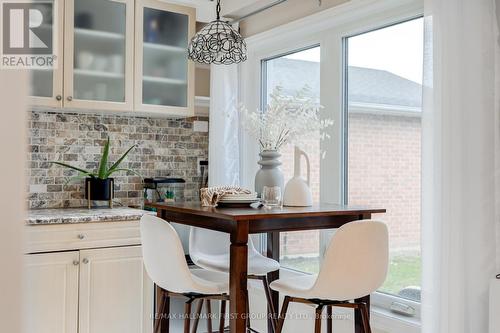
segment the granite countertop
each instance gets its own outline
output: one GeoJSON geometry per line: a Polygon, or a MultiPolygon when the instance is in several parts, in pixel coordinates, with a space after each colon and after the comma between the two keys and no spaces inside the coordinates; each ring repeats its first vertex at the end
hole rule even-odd
{"type": "Polygon", "coordinates": [[[125,221],[137,220],[146,214],[150,214],[155,215],[155,212],[125,207],[118,207],[116,208],[97,208],[93,209],[81,208],[40,209],[33,209],[28,211],[28,216],[26,220],[26,225],[66,224],[69,224],[91,222],[102,222],[125,221]]]}

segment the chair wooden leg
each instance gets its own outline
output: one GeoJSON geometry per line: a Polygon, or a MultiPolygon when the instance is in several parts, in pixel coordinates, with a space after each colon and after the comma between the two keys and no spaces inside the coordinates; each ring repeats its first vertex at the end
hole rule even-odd
{"type": "Polygon", "coordinates": [[[327,306],[327,333],[332,333],[333,320],[332,313],[332,306],[330,305],[331,306],[327,306]]]}
{"type": "Polygon", "coordinates": [[[360,305],[360,309],[362,318],[363,324],[364,333],[371,333],[371,329],[369,319],[369,314],[367,309],[367,305],[365,303],[361,303],[360,305]]]}
{"type": "Polygon", "coordinates": [[[184,317],[185,315],[184,322],[184,333],[189,333],[190,329],[191,308],[193,300],[192,298],[185,302],[185,306],[184,317]]]}
{"type": "Polygon", "coordinates": [[[281,333],[283,328],[284,322],[285,321],[288,308],[291,299],[289,296],[285,296],[284,300],[278,320],[276,333],[281,333]]]}
{"type": "Polygon", "coordinates": [[[321,333],[321,324],[323,305],[318,305],[315,312],[315,328],[314,332],[317,333],[321,333]]]}
{"type": "Polygon", "coordinates": [[[156,333],[160,333],[159,328],[160,330],[161,324],[161,322],[163,318],[165,304],[165,300],[163,294],[162,295],[160,298],[160,302],[159,305],[156,310],[155,317],[155,323],[154,332],[156,333]]]}
{"type": "Polygon", "coordinates": [[[206,300],[207,314],[207,333],[212,333],[212,319],[211,300],[209,299],[206,300]]]}
{"type": "Polygon", "coordinates": [[[155,315],[160,317],[156,318],[155,322],[154,333],[169,333],[169,327],[170,305],[170,298],[167,292],[163,290],[158,292],[162,293],[161,294],[160,299],[160,303],[158,309],[159,313],[155,315]]]}
{"type": "Polygon", "coordinates": [[[267,276],[264,276],[260,279],[262,279],[264,289],[267,301],[268,311],[268,316],[272,326],[273,332],[271,333],[276,333],[277,323],[277,318],[275,318],[276,311],[275,310],[272,299],[271,294],[271,292],[268,281],[267,276]]]}
{"type": "Polygon", "coordinates": [[[170,328],[169,322],[170,324],[170,299],[171,299],[168,293],[169,292],[167,292],[164,297],[165,307],[164,305],[165,316],[165,320],[164,318],[163,323],[161,326],[161,333],[168,333],[170,332],[169,328],[170,328]]]}
{"type": "Polygon", "coordinates": [[[196,308],[195,312],[194,316],[195,315],[193,324],[192,329],[192,333],[196,333],[197,331],[198,326],[202,308],[204,303],[204,299],[200,299],[196,308]]]}
{"type": "Polygon", "coordinates": [[[226,312],[226,301],[222,299],[221,304],[220,322],[219,327],[219,333],[224,333],[225,316],[226,312]]]}
{"type": "Polygon", "coordinates": [[[246,301],[247,305],[246,322],[248,331],[250,331],[251,326],[250,319],[250,310],[249,301],[249,297],[247,294],[247,298],[246,301]]]}

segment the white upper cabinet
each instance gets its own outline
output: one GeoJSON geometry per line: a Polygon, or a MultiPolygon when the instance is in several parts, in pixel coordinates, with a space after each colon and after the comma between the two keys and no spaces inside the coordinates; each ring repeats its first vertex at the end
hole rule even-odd
{"type": "Polygon", "coordinates": [[[195,32],[195,9],[152,0],[137,0],[136,2],[135,51],[135,110],[165,114],[190,116],[194,114],[194,63],[187,60],[187,49],[189,41],[195,32]]]}
{"type": "Polygon", "coordinates": [[[35,68],[30,70],[31,82],[30,93],[33,97],[31,102],[35,105],[43,106],[58,107],[62,107],[63,89],[63,63],[62,59],[63,41],[63,25],[64,4],[63,0],[47,0],[33,2],[44,15],[44,22],[38,29],[37,34],[46,35],[44,34],[52,35],[53,47],[53,51],[57,59],[57,66],[53,69],[45,69],[35,68]]]}
{"type": "Polygon", "coordinates": [[[64,105],[68,107],[113,110],[132,110],[133,88],[133,31],[134,11],[133,0],[66,0],[65,37],[64,86],[65,98],[64,105]]]}
{"type": "Polygon", "coordinates": [[[177,116],[192,116],[194,112],[194,87],[195,68],[193,63],[187,59],[187,49],[189,40],[195,32],[196,12],[194,8],[175,5],[158,0],[53,0],[52,10],[49,6],[44,12],[53,11],[52,15],[53,19],[44,24],[44,33],[51,33],[58,46],[56,53],[58,64],[56,69],[32,69],[32,105],[76,109],[131,111],[177,116]]]}

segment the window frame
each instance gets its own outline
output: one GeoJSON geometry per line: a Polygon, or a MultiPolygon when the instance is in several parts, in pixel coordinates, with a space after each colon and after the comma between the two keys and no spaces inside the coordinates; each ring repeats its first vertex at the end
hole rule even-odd
{"type": "MultiPolygon", "coordinates": [[[[267,62],[293,54],[319,47],[321,52],[322,43],[313,43],[296,49],[292,48],[283,53],[274,55],[260,60],[260,69],[261,67],[260,76],[260,110],[264,110],[267,103],[267,95],[268,91],[267,78],[268,71],[267,62]]],[[[327,230],[320,230],[319,248],[318,251],[320,266],[322,263],[323,258],[331,236],[331,232],[327,230]]],[[[266,250],[267,235],[263,234],[259,238],[260,244],[260,250],[263,254],[266,250]]],[[[308,273],[289,267],[283,267],[285,269],[299,273],[308,274],[308,273]]],[[[323,162],[321,159],[320,164],[323,169],[323,162]]],[[[320,82],[321,80],[321,71],[320,73],[320,82]]],[[[321,199],[321,193],[320,195],[320,201],[321,199]]]]}
{"type": "MultiPolygon", "coordinates": [[[[250,110],[259,108],[261,103],[263,71],[261,67],[263,60],[270,59],[298,51],[319,44],[321,48],[321,65],[320,101],[326,110],[332,109],[335,123],[329,131],[333,141],[339,143],[333,147],[322,147],[322,151],[327,151],[324,169],[322,163],[321,179],[327,180],[327,184],[321,187],[321,202],[345,202],[347,190],[344,182],[346,170],[344,160],[345,156],[345,118],[344,107],[346,99],[344,87],[345,80],[344,65],[346,61],[343,44],[344,38],[356,35],[409,20],[423,15],[423,3],[419,0],[382,0],[360,1],[354,0],[345,4],[337,6],[259,34],[246,39],[248,50],[248,60],[240,66],[240,92],[241,102],[250,110]]],[[[373,321],[379,328],[404,327],[405,332],[420,332],[420,304],[412,301],[379,292],[372,294],[373,321]],[[395,300],[413,307],[416,311],[415,317],[406,317],[390,311],[390,306],[395,300]]],[[[241,151],[240,168],[242,185],[252,187],[258,159],[258,145],[240,128],[240,139],[241,151]]],[[[321,233],[322,243],[327,244],[334,231],[327,230],[321,233]]],[[[264,239],[259,238],[256,245],[265,245],[264,239]]],[[[325,254],[322,247],[320,255],[325,254]]]]}
{"type": "MultiPolygon", "coordinates": [[[[373,29],[371,29],[342,37],[343,80],[343,117],[342,115],[343,122],[342,126],[343,130],[343,165],[342,169],[343,185],[342,203],[348,205],[349,178],[348,175],[349,154],[348,147],[349,143],[348,139],[349,135],[349,123],[348,86],[348,46],[348,39],[357,36],[408,22],[414,20],[423,18],[423,14],[418,14],[413,16],[385,24],[373,29]]],[[[391,294],[377,291],[373,296],[372,302],[385,309],[390,309],[392,304],[399,304],[412,308],[416,314],[408,316],[411,318],[421,318],[421,302],[418,302],[391,294]]]]}

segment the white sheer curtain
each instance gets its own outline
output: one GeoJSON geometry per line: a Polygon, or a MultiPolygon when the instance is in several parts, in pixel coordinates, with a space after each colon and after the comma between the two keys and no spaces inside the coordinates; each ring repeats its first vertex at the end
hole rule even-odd
{"type": "Polygon", "coordinates": [[[240,161],[239,146],[239,125],[237,108],[239,100],[238,92],[239,88],[238,65],[211,65],[211,91],[210,108],[209,131],[209,186],[224,185],[239,185],[240,181],[240,174],[239,165],[240,161]]]}
{"type": "Polygon", "coordinates": [[[498,143],[498,104],[499,90],[497,73],[498,67],[498,27],[495,15],[495,0],[425,0],[426,16],[426,54],[424,86],[423,136],[423,181],[422,242],[423,262],[422,333],[479,333],[488,332],[488,296],[490,279],[495,275],[497,257],[498,199],[498,158],[500,153],[498,143]]]}

